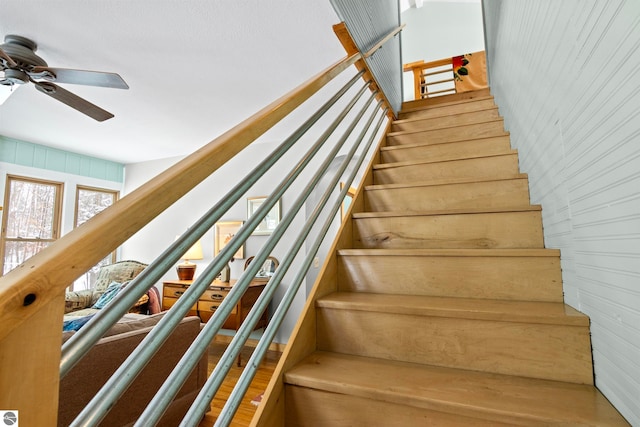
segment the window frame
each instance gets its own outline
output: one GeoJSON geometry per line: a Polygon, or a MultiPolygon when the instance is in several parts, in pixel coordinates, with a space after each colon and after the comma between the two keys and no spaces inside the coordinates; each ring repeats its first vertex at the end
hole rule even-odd
{"type": "MultiPolygon", "coordinates": [[[[78,224],[79,203],[80,197],[80,192],[84,190],[89,191],[104,193],[113,195],[113,202],[112,206],[119,200],[120,192],[116,190],[90,186],[77,184],[76,187],[74,203],[74,208],[73,227],[74,229],[78,227],[83,224],[78,224]]],[[[110,257],[110,262],[112,263],[116,262],[117,256],[117,252],[115,249],[111,254],[101,260],[97,265],[100,265],[101,262],[108,257],[110,257]]],[[[68,291],[73,291],[77,282],[81,280],[82,276],[69,286],[68,291]]]]}
{"type": "Polygon", "coordinates": [[[36,178],[17,175],[7,174],[6,178],[4,202],[4,206],[2,218],[2,227],[0,231],[0,276],[4,275],[5,259],[5,254],[7,242],[48,242],[52,243],[58,240],[61,236],[62,217],[64,190],[64,182],[36,178]],[[43,185],[49,185],[55,188],[55,197],[52,222],[52,230],[51,237],[46,239],[40,238],[35,239],[29,238],[11,237],[7,237],[7,229],[9,218],[12,183],[12,181],[19,181],[43,185]]]}

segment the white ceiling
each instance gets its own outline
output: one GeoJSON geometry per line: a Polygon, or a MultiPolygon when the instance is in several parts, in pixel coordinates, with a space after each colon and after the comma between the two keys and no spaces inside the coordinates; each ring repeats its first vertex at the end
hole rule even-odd
{"type": "Polygon", "coordinates": [[[15,34],[30,38],[38,44],[38,54],[53,67],[118,72],[130,86],[129,90],[109,89],[66,84],[61,86],[114,114],[114,118],[100,123],[39,92],[30,84],[16,90],[0,108],[0,135],[125,163],[132,163],[187,154],[208,142],[321,70],[344,56],[344,51],[330,27],[339,21],[328,0],[62,0],[0,0],[0,44],[6,34],[15,34]]]}

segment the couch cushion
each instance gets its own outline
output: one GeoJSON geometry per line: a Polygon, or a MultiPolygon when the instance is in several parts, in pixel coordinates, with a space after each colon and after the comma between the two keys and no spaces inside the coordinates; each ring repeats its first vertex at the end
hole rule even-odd
{"type": "Polygon", "coordinates": [[[80,290],[82,291],[68,292],[65,295],[65,313],[67,313],[86,308],[91,306],[93,299],[93,294],[94,294],[92,290],[80,290]]]}
{"type": "Polygon", "coordinates": [[[137,330],[156,325],[161,319],[164,316],[165,312],[164,312],[153,315],[147,316],[140,318],[131,318],[126,315],[117,323],[113,326],[105,333],[104,337],[110,336],[118,334],[137,330]]]}
{"type": "MultiPolygon", "coordinates": [[[[68,426],[76,416],[146,335],[151,328],[143,328],[138,330],[103,338],[78,362],[60,382],[58,426],[68,426]]],[[[155,355],[99,425],[104,426],[121,426],[133,424],[177,363],[200,331],[200,319],[196,317],[186,317],[181,322],[155,355]]],[[[188,401],[182,404],[175,419],[181,419],[189,405],[205,383],[207,374],[207,354],[205,353],[175,398],[177,402],[184,396],[189,396],[188,401]]],[[[176,425],[174,421],[165,422],[163,418],[158,425],[172,426],[176,425]]],[[[171,406],[167,413],[177,412],[171,406]]]]}
{"type": "Polygon", "coordinates": [[[147,264],[132,260],[125,260],[101,267],[98,273],[94,286],[95,293],[103,293],[112,282],[116,282],[123,283],[131,280],[137,276],[142,270],[147,267],[147,264]]]}

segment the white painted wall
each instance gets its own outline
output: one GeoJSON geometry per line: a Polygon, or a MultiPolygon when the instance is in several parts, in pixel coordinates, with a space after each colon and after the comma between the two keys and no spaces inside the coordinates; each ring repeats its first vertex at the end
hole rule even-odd
{"type": "MultiPolygon", "coordinates": [[[[464,1],[424,1],[422,8],[410,8],[401,13],[401,22],[407,25],[402,32],[402,60],[404,64],[421,60],[426,62],[484,50],[484,40],[481,4],[479,0],[474,2],[464,1]]],[[[404,73],[403,85],[404,100],[412,100],[414,95],[412,73],[404,73]]]]}
{"type": "Polygon", "coordinates": [[[487,46],[491,88],[511,136],[513,147],[519,150],[521,170],[529,174],[532,203],[542,204],[546,247],[561,248],[565,301],[590,316],[596,384],[632,425],[640,425],[640,186],[640,8],[639,2],[619,0],[606,1],[584,0],[520,2],[484,0],[487,31],[487,46]]]}
{"type": "MultiPolygon", "coordinates": [[[[331,94],[353,76],[354,72],[348,72],[334,81],[315,99],[256,142],[248,147],[122,245],[122,258],[134,259],[149,263],[171,244],[177,235],[182,233],[253,169],[260,161],[271,153],[290,132],[294,129],[331,94]]],[[[306,135],[244,196],[235,204],[221,220],[247,220],[247,197],[269,195],[326,127],[327,123],[335,117],[335,112],[345,107],[342,101],[315,127],[306,135]]],[[[127,165],[125,169],[125,186],[124,193],[128,194],[182,158],[172,158],[127,165]]],[[[340,126],[320,153],[320,157],[313,160],[282,198],[282,217],[292,211],[292,206],[328,152],[345,130],[345,126],[340,126]]],[[[306,299],[310,285],[305,282],[276,337],[276,341],[283,343],[287,341],[306,299]]],[[[272,253],[279,261],[283,260],[298,232],[303,226],[308,210],[314,208],[307,203],[302,208],[284,237],[272,253]]],[[[194,261],[197,265],[196,276],[203,271],[213,258],[213,230],[209,230],[202,239],[204,260],[194,261]]],[[[273,299],[271,314],[294,277],[297,269],[303,260],[298,255],[273,299]]],[[[251,236],[246,244],[245,257],[256,255],[269,236],[251,236]]],[[[242,273],[245,259],[231,263],[231,278],[238,278],[242,273]]],[[[173,269],[164,276],[163,280],[175,280],[178,276],[173,269]]],[[[323,264],[327,251],[326,246],[319,254],[319,267],[323,264]]],[[[319,268],[312,266],[308,277],[316,278],[319,268]]],[[[353,110],[357,110],[364,104],[360,101],[353,110]]],[[[363,84],[357,83],[351,94],[363,84]]],[[[304,254],[306,249],[304,245],[300,251],[304,254]]],[[[347,116],[353,117],[353,112],[347,116]]]]}

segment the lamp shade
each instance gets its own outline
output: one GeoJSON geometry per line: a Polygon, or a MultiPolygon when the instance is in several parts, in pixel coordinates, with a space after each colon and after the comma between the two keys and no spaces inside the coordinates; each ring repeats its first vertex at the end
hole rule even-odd
{"type": "Polygon", "coordinates": [[[203,259],[203,254],[201,242],[199,239],[182,257],[182,259],[189,260],[199,260],[203,259]]]}

